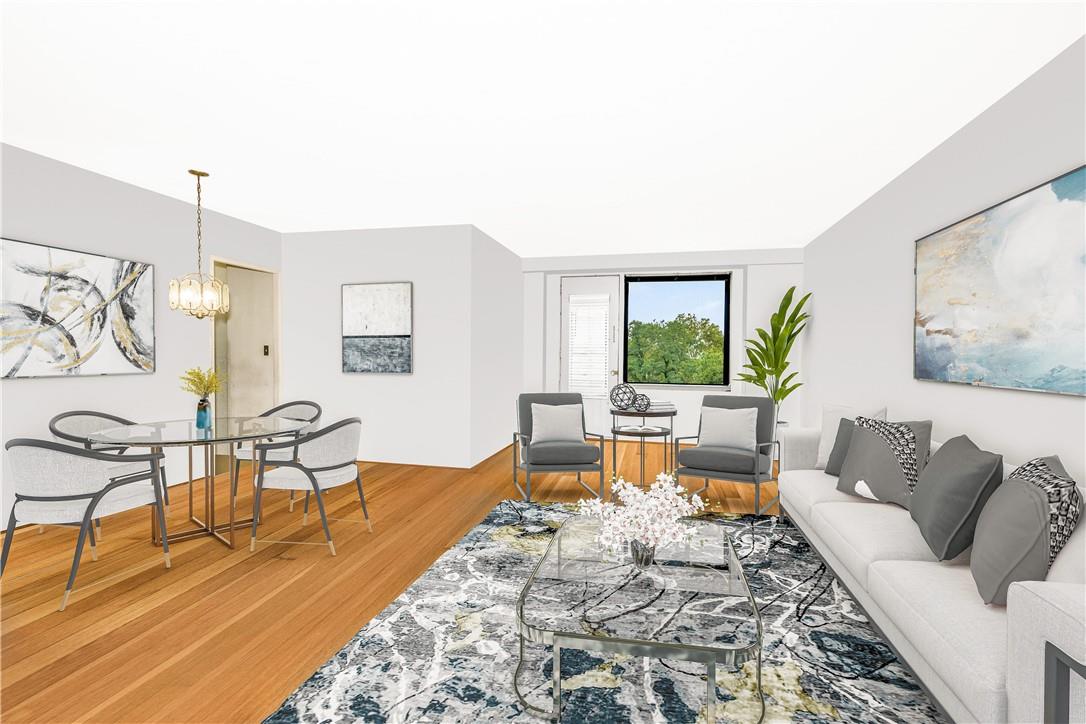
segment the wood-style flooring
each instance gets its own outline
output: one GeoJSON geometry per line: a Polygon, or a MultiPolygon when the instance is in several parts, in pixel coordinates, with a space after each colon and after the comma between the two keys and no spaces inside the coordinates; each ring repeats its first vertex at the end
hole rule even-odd
{"type": "MultiPolygon", "coordinates": [[[[374,533],[367,532],[353,485],[335,489],[325,497],[337,554],[330,556],[314,505],[304,528],[300,504],[288,513],[287,492],[267,491],[260,537],[311,544],[260,543],[255,553],[248,552],[248,531],[239,531],[233,552],[209,537],[172,544],[172,569],[165,570],[160,550],[149,543],[149,512],[143,509],[105,518],[96,562],[85,552],[71,600],[63,613],[57,610],[71,561],[77,531],[60,527],[18,529],[0,592],[0,718],[5,722],[253,722],[269,714],[301,683],[502,499],[517,497],[512,484],[510,452],[507,448],[470,470],[390,464],[360,463],[374,533]]],[[[754,505],[751,485],[713,482],[709,497],[717,511],[750,512],[754,505]]],[[[574,501],[583,496],[572,474],[533,477],[533,500],[574,501]]],[[[186,487],[171,487],[170,529],[187,528],[186,487]]],[[[619,472],[635,480],[640,463],[636,442],[619,443],[619,472]]],[[[646,470],[661,469],[663,445],[647,445],[646,470]]],[[[243,470],[239,516],[251,508],[251,481],[243,470]]],[[[220,493],[220,519],[226,519],[225,495],[220,493]]],[[[763,495],[775,496],[775,484],[763,486],[763,495]]]]}

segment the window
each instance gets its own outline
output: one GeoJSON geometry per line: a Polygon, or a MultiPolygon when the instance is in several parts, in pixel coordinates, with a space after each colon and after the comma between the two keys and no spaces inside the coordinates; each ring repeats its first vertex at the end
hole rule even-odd
{"type": "Polygon", "coordinates": [[[707,385],[725,385],[729,383],[728,354],[730,294],[730,274],[711,274],[707,275],[625,276],[625,309],[626,329],[624,351],[624,378],[628,383],[707,385]]]}
{"type": "Polygon", "coordinates": [[[568,298],[568,365],[567,388],[569,392],[579,392],[587,396],[605,395],[609,387],[608,338],[610,327],[610,294],[570,294],[568,298]]]}

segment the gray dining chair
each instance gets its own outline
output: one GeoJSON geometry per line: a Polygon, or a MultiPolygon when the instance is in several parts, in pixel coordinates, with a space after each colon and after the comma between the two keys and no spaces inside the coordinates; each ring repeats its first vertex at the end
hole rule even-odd
{"type": "MultiPolygon", "coordinates": [[[[322,493],[329,489],[353,482],[357,489],[365,522],[372,533],[372,528],[365,500],[357,458],[361,427],[360,418],[347,418],[316,431],[312,431],[287,440],[255,444],[255,451],[258,457],[258,468],[253,506],[253,519],[250,544],[250,550],[255,551],[262,496],[265,489],[274,489],[306,492],[305,509],[307,515],[310,493],[315,497],[329,550],[334,557],[336,552],[328,524],[322,493]],[[269,470],[269,453],[291,450],[293,459],[277,461],[274,469],[269,470]]],[[[265,542],[291,543],[281,540],[265,542]]]]}
{"type": "Polygon", "coordinates": [[[516,406],[518,430],[513,433],[513,481],[517,490],[528,503],[531,499],[531,479],[533,473],[575,472],[578,484],[592,495],[602,499],[604,495],[604,435],[586,432],[583,411],[583,399],[580,393],[561,392],[557,393],[523,393],[518,396],[516,406]],[[597,439],[597,444],[569,441],[532,442],[533,423],[532,414],[532,404],[557,405],[582,404],[582,437],[597,439]],[[582,479],[583,473],[599,473],[599,491],[591,489],[582,479]],[[525,486],[521,487],[518,473],[522,469],[525,474],[525,486]]]}
{"type": "MultiPolygon", "coordinates": [[[[322,413],[321,405],[311,401],[300,400],[280,404],[262,413],[257,417],[269,417],[274,416],[306,421],[308,424],[298,430],[299,435],[317,429],[322,413]]],[[[236,506],[236,500],[242,461],[255,462],[254,442],[237,442],[234,457],[235,461],[231,474],[231,499],[236,506]]],[[[295,450],[288,448],[268,452],[268,463],[288,462],[295,459],[295,450]]],[[[290,497],[289,509],[293,511],[294,495],[292,490],[290,497]]]]}
{"type": "Polygon", "coordinates": [[[756,435],[756,449],[752,451],[731,447],[704,445],[700,444],[701,420],[699,412],[699,431],[697,435],[677,437],[674,442],[676,458],[679,466],[675,472],[676,479],[683,477],[695,477],[704,479],[704,484],[696,493],[706,491],[710,480],[717,480],[752,483],[755,489],[754,507],[758,514],[762,514],[777,502],[778,497],[774,497],[764,508],[760,504],[760,487],[763,482],[772,480],[773,447],[776,445],[772,401],[767,397],[720,395],[705,395],[701,406],[732,409],[757,408],[756,435]],[[695,447],[681,448],[680,442],[691,440],[700,441],[695,447]]]}
{"type": "Polygon", "coordinates": [[[166,568],[171,568],[160,470],[163,453],[128,455],[87,449],[44,440],[20,438],[5,443],[12,472],[15,501],[10,513],[0,560],[0,575],[6,569],[16,525],[20,523],[80,526],[72,565],[60,607],[61,612],[65,609],[75,580],[85,542],[89,537],[93,561],[97,559],[95,534],[91,520],[148,505],[156,507],[166,568]],[[115,475],[121,464],[129,466],[132,472],[122,476],[115,475]]]}
{"type": "MultiPolygon", "coordinates": [[[[85,410],[74,410],[58,414],[49,421],[48,426],[51,434],[58,443],[77,445],[89,450],[124,454],[129,448],[123,445],[113,445],[94,442],[88,437],[92,434],[114,427],[136,424],[129,420],[104,412],[85,410]]],[[[116,463],[111,466],[111,472],[115,478],[143,471],[147,466],[138,462],[129,462],[127,457],[126,462],[116,463]]],[[[169,496],[165,463],[160,464],[161,481],[165,505],[169,507],[169,496]]],[[[95,520],[99,539],[102,539],[100,520],[95,520]]]]}

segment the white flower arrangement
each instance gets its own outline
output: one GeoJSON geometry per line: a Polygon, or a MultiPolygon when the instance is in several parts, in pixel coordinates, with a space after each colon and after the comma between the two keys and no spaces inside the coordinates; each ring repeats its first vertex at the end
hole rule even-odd
{"type": "Polygon", "coordinates": [[[704,503],[697,494],[690,495],[671,475],[662,472],[647,491],[620,478],[612,487],[613,497],[617,496],[621,504],[594,499],[580,500],[579,513],[600,519],[598,542],[605,547],[614,550],[633,541],[650,548],[684,544],[691,536],[694,530],[680,520],[704,509],[704,503]]]}

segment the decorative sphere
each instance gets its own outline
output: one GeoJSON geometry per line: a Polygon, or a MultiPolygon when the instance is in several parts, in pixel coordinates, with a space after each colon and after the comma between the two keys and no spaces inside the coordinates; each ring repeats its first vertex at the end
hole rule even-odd
{"type": "Polygon", "coordinates": [[[636,394],[633,400],[632,407],[639,412],[644,412],[648,410],[650,406],[650,398],[644,394],[636,394]]]}
{"type": "Polygon", "coordinates": [[[615,408],[624,410],[628,409],[632,406],[637,395],[635,388],[629,384],[624,383],[614,386],[610,392],[610,401],[615,408]]]}

